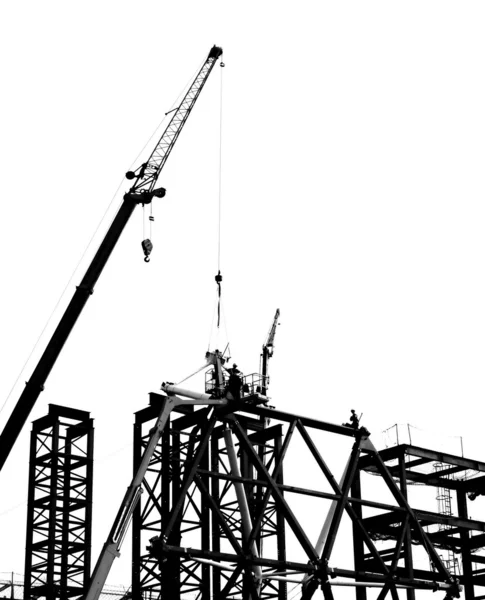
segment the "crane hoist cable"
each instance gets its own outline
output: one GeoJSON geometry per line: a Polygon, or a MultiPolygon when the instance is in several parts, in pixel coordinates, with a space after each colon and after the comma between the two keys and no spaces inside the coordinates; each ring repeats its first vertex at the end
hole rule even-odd
{"type": "MultiPolygon", "coordinates": [[[[217,328],[220,329],[221,299],[221,284],[223,279],[220,266],[221,260],[221,218],[222,196],[222,131],[223,83],[222,71],[221,70],[220,83],[220,105],[219,128],[219,178],[218,201],[218,272],[215,278],[216,283],[218,287],[217,292],[218,296],[217,303],[217,328]]],[[[221,68],[225,67],[225,63],[221,59],[220,66],[221,68]]]]}

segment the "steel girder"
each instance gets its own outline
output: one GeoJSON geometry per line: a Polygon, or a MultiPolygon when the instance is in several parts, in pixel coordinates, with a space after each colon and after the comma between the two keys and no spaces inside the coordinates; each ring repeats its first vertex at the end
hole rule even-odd
{"type": "MultiPolygon", "coordinates": [[[[485,462],[406,444],[401,444],[380,452],[380,458],[390,476],[398,482],[403,495],[406,499],[410,488],[417,485],[422,489],[435,490],[435,494],[441,489],[449,490],[454,507],[453,514],[443,514],[415,508],[414,513],[420,525],[439,555],[454,556],[455,564],[459,563],[460,569],[456,576],[463,588],[466,600],[472,600],[477,597],[484,597],[485,578],[483,566],[485,562],[485,522],[469,518],[469,502],[485,494],[485,462]],[[437,463],[441,469],[436,470],[437,463]]],[[[444,581],[445,576],[435,568],[416,568],[413,564],[413,548],[419,543],[418,530],[408,525],[405,534],[405,542],[401,551],[402,563],[398,569],[402,573],[437,581],[444,581]]],[[[368,516],[364,522],[373,539],[395,542],[401,521],[396,512],[368,516]]],[[[363,456],[359,463],[359,471],[379,475],[379,467],[371,456],[363,456]]],[[[362,569],[373,568],[373,557],[357,548],[358,561],[362,569]]],[[[390,560],[390,550],[385,548],[380,551],[386,561],[390,560]]],[[[413,590],[407,590],[409,600],[413,600],[413,590]]]]}
{"type": "MultiPolygon", "coordinates": [[[[177,599],[191,598],[285,599],[290,592],[308,600],[320,589],[326,600],[333,600],[335,585],[355,585],[357,598],[364,599],[366,586],[380,587],[379,600],[390,594],[396,600],[400,588],[406,589],[411,600],[416,589],[431,590],[442,589],[448,597],[458,596],[459,585],[444,566],[417,513],[409,504],[404,490],[370,441],[367,430],[332,424],[257,406],[232,403],[229,407],[197,410],[184,415],[173,414],[145,483],[146,494],[134,521],[133,595],[135,600],[164,598],[177,599]],[[360,482],[362,460],[373,467],[386,487],[387,502],[363,497],[360,482]],[[393,547],[383,552],[369,525],[370,515],[392,516],[396,534],[393,547]],[[427,574],[413,568],[411,543],[418,546],[434,567],[427,574]],[[230,467],[223,432],[231,430],[236,446],[239,468],[236,473],[230,467]],[[235,489],[242,484],[250,514],[251,527],[249,535],[244,534],[242,507],[235,489]]],[[[137,414],[135,450],[135,467],[143,446],[143,426],[148,431],[150,422],[156,415],[161,396],[151,393],[151,407],[137,414]]]]}
{"type": "Polygon", "coordinates": [[[85,594],[90,575],[92,508],[93,451],[94,430],[93,423],[88,412],[50,404],[48,415],[33,422],[31,438],[26,546],[24,598],[29,599],[33,597],[51,599],[81,599],[85,594]]]}

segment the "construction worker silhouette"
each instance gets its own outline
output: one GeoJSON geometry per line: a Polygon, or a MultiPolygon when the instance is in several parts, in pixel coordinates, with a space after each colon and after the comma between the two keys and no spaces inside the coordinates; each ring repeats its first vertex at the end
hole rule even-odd
{"type": "Polygon", "coordinates": [[[354,429],[358,429],[359,427],[359,419],[354,409],[351,409],[350,423],[343,423],[343,426],[350,427],[354,429]]]}
{"type": "Polygon", "coordinates": [[[241,396],[242,381],[241,372],[237,369],[237,365],[234,363],[232,368],[228,369],[229,375],[227,390],[231,395],[234,400],[240,400],[241,396]]]}

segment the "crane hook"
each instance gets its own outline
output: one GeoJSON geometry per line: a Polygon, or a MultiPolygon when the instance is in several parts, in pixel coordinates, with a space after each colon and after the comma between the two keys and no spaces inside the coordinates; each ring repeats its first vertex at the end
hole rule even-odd
{"type": "Polygon", "coordinates": [[[141,242],[142,248],[145,255],[144,261],[148,263],[151,259],[149,257],[153,248],[153,245],[150,239],[147,238],[141,242]]]}

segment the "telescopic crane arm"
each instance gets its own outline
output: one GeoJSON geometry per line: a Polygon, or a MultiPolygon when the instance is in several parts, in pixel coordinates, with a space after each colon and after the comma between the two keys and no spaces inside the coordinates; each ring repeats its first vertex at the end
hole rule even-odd
{"type": "Polygon", "coordinates": [[[222,49],[214,46],[180,104],[175,111],[167,127],[148,160],[135,172],[127,172],[127,179],[135,179],[131,188],[124,196],[123,202],[100,246],[72,298],[45,350],[33,372],[0,436],[0,470],[1,470],[37,399],[44,388],[45,383],[70,334],[107,262],[116,244],[131,216],[137,204],[149,204],[153,197],[162,197],[166,194],[163,188],[155,189],[159,175],[192,109],[217,60],[222,54],[222,49]]]}

